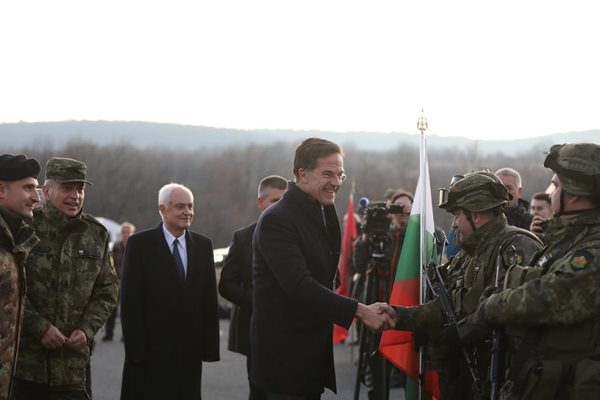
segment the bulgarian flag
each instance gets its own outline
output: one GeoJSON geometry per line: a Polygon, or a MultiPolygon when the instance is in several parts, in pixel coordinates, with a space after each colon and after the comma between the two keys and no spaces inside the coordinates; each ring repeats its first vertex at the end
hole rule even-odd
{"type": "MultiPolygon", "coordinates": [[[[393,305],[412,306],[421,304],[422,300],[421,284],[422,265],[428,265],[435,255],[434,242],[434,225],[428,164],[426,154],[423,150],[425,144],[422,144],[421,159],[422,166],[416,190],[415,196],[399,261],[389,303],[393,305]],[[420,229],[424,220],[424,229],[420,229]]],[[[407,376],[406,395],[407,400],[418,399],[419,365],[419,356],[413,340],[412,332],[405,331],[389,330],[382,334],[379,348],[379,352],[393,364],[405,372],[407,376]]],[[[439,392],[436,373],[432,371],[426,371],[425,384],[426,391],[439,398],[439,392]]]]}
{"type": "MultiPolygon", "coordinates": [[[[348,261],[353,253],[354,242],[357,237],[356,223],[354,217],[353,195],[350,193],[349,201],[345,218],[344,228],[341,247],[341,255],[339,261],[338,268],[340,279],[340,285],[336,290],[337,293],[345,296],[349,296],[347,281],[348,265],[348,261]]],[[[337,325],[334,326],[333,343],[336,344],[342,342],[348,335],[348,330],[337,325]]]]}

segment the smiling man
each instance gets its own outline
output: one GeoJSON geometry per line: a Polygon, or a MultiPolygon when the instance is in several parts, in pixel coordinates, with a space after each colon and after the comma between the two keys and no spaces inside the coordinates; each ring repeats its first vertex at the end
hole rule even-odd
{"type": "Polygon", "coordinates": [[[319,399],[325,387],[336,390],[332,338],[334,322],[348,328],[355,316],[372,330],[377,331],[394,324],[387,314],[377,314],[377,306],[367,306],[352,299],[337,294],[332,289],[340,252],[340,228],[334,205],[336,195],[346,177],[344,170],[342,149],[335,143],[317,138],[310,138],[303,141],[296,150],[293,168],[295,182],[288,182],[288,188],[282,199],[262,213],[255,230],[253,241],[253,273],[254,299],[250,338],[252,355],[250,375],[252,384],[266,391],[267,400],[308,400],[319,399]]]}
{"type": "Polygon", "coordinates": [[[110,260],[108,248],[109,236],[104,226],[91,216],[82,212],[85,196],[87,166],[82,162],[67,158],[51,157],[46,164],[46,179],[42,189],[46,200],[42,209],[34,211],[32,225],[41,242],[33,249],[26,264],[27,282],[27,302],[14,391],[16,400],[56,398],[75,399],[88,399],[86,376],[86,368],[90,360],[91,344],[95,334],[104,323],[116,305],[118,290],[117,278],[110,260]]]}
{"type": "Polygon", "coordinates": [[[194,198],[192,192],[183,185],[172,183],[164,186],[159,190],[158,205],[162,223],[155,228],[131,236],[127,243],[123,264],[121,307],[121,318],[125,349],[125,360],[121,392],[121,400],[201,400],[202,361],[219,361],[219,325],[217,309],[217,292],[212,242],[209,238],[189,230],[194,216],[194,198]]]}
{"type": "Polygon", "coordinates": [[[41,168],[37,160],[28,158],[23,155],[3,154],[0,158],[0,361],[0,400],[7,400],[11,398],[12,380],[14,375],[17,357],[19,338],[23,319],[25,288],[25,280],[24,266],[25,260],[33,247],[39,240],[29,225],[25,221],[32,219],[34,206],[41,201],[36,189],[38,185],[37,177],[41,168]]]}

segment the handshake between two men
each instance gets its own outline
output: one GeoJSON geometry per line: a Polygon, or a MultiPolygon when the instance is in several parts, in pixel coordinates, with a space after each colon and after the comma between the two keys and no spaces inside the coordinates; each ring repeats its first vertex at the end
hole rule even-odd
{"type": "Polygon", "coordinates": [[[356,311],[356,317],[371,331],[375,333],[381,332],[385,330],[395,329],[397,322],[397,314],[395,309],[387,303],[382,302],[378,302],[370,305],[366,305],[362,303],[359,303],[356,311]]]}

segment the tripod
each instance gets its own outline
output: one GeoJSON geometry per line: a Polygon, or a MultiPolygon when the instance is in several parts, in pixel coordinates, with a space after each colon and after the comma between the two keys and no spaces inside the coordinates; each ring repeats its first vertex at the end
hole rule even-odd
{"type": "MultiPolygon", "coordinates": [[[[368,399],[373,400],[388,400],[390,384],[390,364],[378,351],[381,334],[372,334],[361,323],[359,337],[359,352],[357,372],[354,394],[354,400],[358,400],[360,396],[361,381],[368,387],[368,399]]],[[[369,261],[367,267],[362,298],[365,304],[370,304],[381,301],[388,301],[391,288],[391,278],[390,263],[386,254],[388,242],[387,236],[376,236],[372,241],[369,261]]]]}

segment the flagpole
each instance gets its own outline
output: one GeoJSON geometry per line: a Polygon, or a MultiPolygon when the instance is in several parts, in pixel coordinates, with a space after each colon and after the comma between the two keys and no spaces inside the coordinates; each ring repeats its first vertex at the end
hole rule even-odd
{"type": "MultiPolygon", "coordinates": [[[[425,241],[426,222],[426,202],[427,198],[426,193],[427,189],[425,180],[426,178],[426,149],[425,132],[428,127],[427,119],[425,118],[423,108],[417,122],[417,129],[421,132],[420,139],[420,173],[419,177],[420,189],[420,236],[419,240],[420,246],[419,262],[420,269],[419,280],[419,304],[424,304],[425,291],[423,275],[427,256],[426,254],[427,248],[425,241]]],[[[419,399],[423,399],[425,373],[424,352],[423,346],[419,351],[419,399]]]]}

